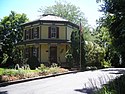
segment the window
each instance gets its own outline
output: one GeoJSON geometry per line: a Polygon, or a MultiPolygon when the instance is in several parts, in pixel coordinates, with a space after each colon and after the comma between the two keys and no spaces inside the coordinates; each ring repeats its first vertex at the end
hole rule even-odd
{"type": "Polygon", "coordinates": [[[57,32],[57,29],[55,27],[51,27],[51,38],[56,38],[57,37],[57,33],[56,35],[57,32]]]}
{"type": "Polygon", "coordinates": [[[33,53],[32,51],[33,56],[38,57],[38,48],[33,48],[33,53]]]}
{"type": "Polygon", "coordinates": [[[25,30],[25,40],[29,39],[29,31],[27,30],[25,30]]]}
{"type": "Polygon", "coordinates": [[[59,38],[59,28],[60,27],[52,26],[48,28],[48,37],[51,38],[59,38]]]}
{"type": "Polygon", "coordinates": [[[29,48],[26,48],[25,51],[25,58],[29,58],[29,54],[30,56],[29,51],[30,51],[29,48]]]}
{"type": "Polygon", "coordinates": [[[29,30],[25,30],[25,40],[30,39],[31,39],[31,29],[27,29],[29,30]]]}
{"type": "Polygon", "coordinates": [[[29,35],[29,39],[31,39],[31,32],[32,34],[31,29],[28,30],[29,35]]]}
{"type": "Polygon", "coordinates": [[[32,39],[40,38],[39,37],[39,27],[35,27],[37,28],[32,28],[32,39]]]}

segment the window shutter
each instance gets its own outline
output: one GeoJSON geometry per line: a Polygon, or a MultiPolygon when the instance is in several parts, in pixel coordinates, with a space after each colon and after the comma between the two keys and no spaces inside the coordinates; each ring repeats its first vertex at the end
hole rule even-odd
{"type": "Polygon", "coordinates": [[[34,37],[34,28],[32,28],[32,40],[34,37]]]}
{"type": "Polygon", "coordinates": [[[57,38],[59,38],[59,27],[55,27],[57,28],[57,38]]]}
{"type": "Polygon", "coordinates": [[[30,28],[28,34],[29,32],[29,39],[31,39],[31,30],[30,28]]]}
{"type": "Polygon", "coordinates": [[[48,27],[48,38],[51,38],[51,27],[48,27]]]}
{"type": "Polygon", "coordinates": [[[25,35],[25,37],[24,37],[26,41],[26,35],[27,31],[25,29],[25,33],[24,31],[25,35]]]}
{"type": "Polygon", "coordinates": [[[39,56],[39,48],[35,48],[37,49],[37,59],[39,56]]]}

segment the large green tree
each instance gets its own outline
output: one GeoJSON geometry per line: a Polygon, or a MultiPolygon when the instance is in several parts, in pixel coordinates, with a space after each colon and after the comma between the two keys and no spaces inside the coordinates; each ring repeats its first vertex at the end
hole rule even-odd
{"type": "Polygon", "coordinates": [[[16,43],[17,43],[21,41],[22,41],[22,31],[21,24],[27,21],[28,21],[28,19],[25,14],[18,14],[13,11],[11,11],[12,12],[8,15],[10,16],[5,16],[2,20],[1,18],[0,25],[0,37],[2,48],[2,55],[3,53],[2,57],[3,59],[6,55],[8,58],[8,60],[11,60],[8,62],[13,62],[13,58],[18,54],[15,54],[16,48],[16,43]]]}
{"type": "MultiPolygon", "coordinates": [[[[101,21],[101,24],[106,27],[108,28],[112,43],[112,44],[122,60],[122,62],[120,62],[124,68],[125,66],[125,62],[124,64],[125,60],[125,0],[104,0],[100,0],[103,1],[103,4],[101,5],[101,9],[100,11],[104,12],[104,16],[101,21]]],[[[99,0],[97,0],[99,1],[101,1],[99,0]]]]}
{"type": "Polygon", "coordinates": [[[85,42],[83,36],[81,33],[82,32],[78,30],[74,30],[71,35],[71,50],[70,48],[72,56],[74,60],[74,65],[81,68],[81,70],[84,70],[85,68],[85,48],[84,50],[85,42]],[[81,59],[80,57],[81,54],[81,59]],[[80,41],[81,38],[81,42],[80,41]],[[81,45],[79,44],[81,43],[81,45]]]}
{"type": "Polygon", "coordinates": [[[76,24],[79,24],[80,22],[79,18],[80,19],[81,19],[84,25],[87,25],[87,20],[84,15],[84,14],[80,9],[80,8],[70,3],[57,1],[56,0],[55,5],[50,6],[43,8],[44,7],[39,8],[39,10],[38,11],[44,14],[54,14],[58,16],[62,17],[76,24]]]}

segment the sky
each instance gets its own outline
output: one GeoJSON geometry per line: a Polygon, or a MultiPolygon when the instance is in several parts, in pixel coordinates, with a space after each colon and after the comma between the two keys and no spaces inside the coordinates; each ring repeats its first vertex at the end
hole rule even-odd
{"type": "MultiPolygon", "coordinates": [[[[30,20],[31,21],[39,18],[39,15],[43,15],[38,12],[39,8],[43,7],[43,8],[47,6],[50,6],[55,4],[55,0],[4,0],[0,0],[0,16],[1,20],[4,16],[8,16],[10,14],[11,10],[16,12],[17,13],[25,13],[30,20]]],[[[100,8],[98,4],[97,5],[96,0],[62,0],[60,1],[65,1],[69,3],[73,4],[78,7],[80,7],[81,11],[85,14],[85,18],[87,18],[88,22],[88,24],[92,26],[93,27],[97,26],[96,25],[96,19],[100,19],[98,18],[102,16],[102,12],[101,14],[98,10],[100,8]]],[[[57,1],[59,0],[56,0],[57,1]]]]}

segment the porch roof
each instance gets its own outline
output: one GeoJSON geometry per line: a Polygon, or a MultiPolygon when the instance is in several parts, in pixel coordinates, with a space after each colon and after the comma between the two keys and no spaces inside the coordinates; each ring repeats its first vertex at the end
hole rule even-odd
{"type": "Polygon", "coordinates": [[[17,45],[22,45],[31,44],[44,43],[70,43],[70,41],[68,40],[63,40],[57,39],[59,40],[55,39],[36,39],[38,40],[33,40],[25,41],[17,43],[17,45]]]}

